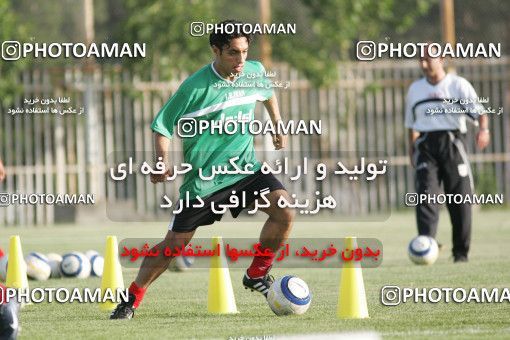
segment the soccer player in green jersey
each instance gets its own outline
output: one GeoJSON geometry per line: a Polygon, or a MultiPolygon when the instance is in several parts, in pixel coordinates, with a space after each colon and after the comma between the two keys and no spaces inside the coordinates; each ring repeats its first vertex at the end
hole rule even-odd
{"type": "MultiPolygon", "coordinates": [[[[165,239],[156,246],[161,250],[168,246],[172,249],[189,243],[197,227],[212,224],[223,217],[212,211],[211,203],[229,202],[231,194],[240,195],[244,192],[246,205],[230,209],[233,217],[237,217],[243,209],[253,207],[262,190],[270,204],[268,208],[258,208],[268,215],[260,235],[260,247],[272,249],[272,255],[255,257],[243,278],[243,285],[266,296],[273,279],[268,273],[274,260],[274,254],[290,234],[295,212],[289,208],[279,208],[277,201],[282,196],[290,202],[291,198],[281,183],[271,174],[262,174],[260,170],[261,164],[256,160],[252,135],[239,130],[234,134],[222,134],[208,130],[197,133],[188,126],[185,135],[181,132],[184,161],[192,166],[192,171],[186,173],[180,192],[180,197],[201,198],[204,203],[202,208],[195,208],[190,204],[172,218],[165,239]],[[217,174],[210,182],[199,177],[198,168],[206,176],[210,175],[212,167],[218,165],[232,167],[228,160],[237,157],[236,165],[241,169],[250,168],[254,174],[217,174]]],[[[281,119],[276,96],[262,75],[266,72],[260,62],[246,60],[251,36],[239,30],[235,31],[227,29],[213,32],[210,36],[210,43],[215,59],[185,80],[155,118],[151,126],[155,136],[155,157],[161,157],[170,170],[170,161],[167,154],[170,140],[184,123],[199,126],[201,119],[213,124],[230,119],[248,121],[253,119],[254,108],[257,101],[262,101],[274,125],[281,119]]],[[[163,256],[145,258],[135,280],[129,288],[129,301],[121,302],[111,315],[112,319],[131,319],[150,284],[166,270],[172,258],[163,256]]],[[[273,138],[274,149],[279,150],[286,146],[286,135],[275,134],[273,138]]],[[[164,182],[172,173],[172,169],[163,174],[150,176],[153,183],[164,182]]],[[[236,21],[225,21],[219,24],[225,28],[236,21]]]]}

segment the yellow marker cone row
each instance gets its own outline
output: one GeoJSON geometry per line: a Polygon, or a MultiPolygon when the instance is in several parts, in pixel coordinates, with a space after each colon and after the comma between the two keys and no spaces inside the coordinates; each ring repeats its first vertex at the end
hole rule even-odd
{"type": "Polygon", "coordinates": [[[222,239],[221,237],[213,237],[212,242],[213,249],[216,249],[217,245],[220,244],[220,256],[215,256],[211,257],[211,263],[209,276],[208,299],[208,313],[222,314],[237,313],[237,309],[227,261],[224,250],[222,239]]]}
{"type": "MultiPolygon", "coordinates": [[[[116,236],[107,236],[106,245],[104,256],[104,268],[101,283],[101,293],[103,297],[107,289],[110,289],[112,293],[116,296],[117,289],[124,289],[124,284],[121,265],[119,261],[118,252],[118,245],[116,236]]],[[[110,301],[100,302],[100,309],[103,311],[110,311],[116,308],[117,303],[110,301]]]]}
{"type": "MultiPolygon", "coordinates": [[[[369,317],[362,273],[362,269],[359,262],[354,262],[350,261],[345,263],[341,271],[341,276],[337,312],[337,316],[342,319],[356,319],[367,318],[369,317]]],[[[345,248],[352,251],[357,248],[356,237],[347,237],[345,241],[345,248]]]]}

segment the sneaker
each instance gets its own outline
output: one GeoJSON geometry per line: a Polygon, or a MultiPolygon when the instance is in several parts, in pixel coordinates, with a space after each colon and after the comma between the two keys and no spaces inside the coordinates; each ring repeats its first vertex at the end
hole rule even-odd
{"type": "Polygon", "coordinates": [[[123,301],[117,305],[117,306],[110,316],[110,319],[132,319],[134,315],[134,311],[135,309],[133,306],[134,303],[136,298],[133,294],[129,294],[129,296],[128,301],[123,301]]]}
{"type": "Polygon", "coordinates": [[[252,291],[257,291],[264,295],[267,299],[267,295],[270,287],[274,281],[274,277],[268,274],[265,276],[261,278],[255,278],[257,279],[250,278],[246,272],[243,278],[243,284],[245,288],[245,289],[249,289],[252,291]]]}
{"type": "Polygon", "coordinates": [[[6,340],[16,339],[20,329],[19,322],[19,312],[20,306],[18,302],[12,300],[7,303],[0,304],[0,339],[8,339],[6,340]]]}
{"type": "Polygon", "coordinates": [[[466,255],[455,255],[454,258],[454,263],[459,263],[468,262],[468,259],[466,255]]]}

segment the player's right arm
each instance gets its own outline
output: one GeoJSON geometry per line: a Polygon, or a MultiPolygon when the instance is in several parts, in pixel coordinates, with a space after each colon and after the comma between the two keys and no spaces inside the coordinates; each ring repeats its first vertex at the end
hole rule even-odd
{"type": "Polygon", "coordinates": [[[414,122],[414,118],[412,110],[412,106],[414,105],[414,100],[412,96],[413,91],[413,83],[410,87],[407,93],[405,101],[405,126],[408,130],[408,137],[409,147],[408,154],[410,158],[410,162],[413,167],[416,165],[413,162],[413,158],[415,150],[414,151],[415,146],[415,142],[419,136],[419,132],[413,129],[414,122]]]}
{"type": "Polygon", "coordinates": [[[158,113],[151,125],[151,128],[154,133],[154,141],[155,161],[156,163],[161,156],[167,170],[163,175],[151,174],[151,182],[153,183],[164,182],[168,176],[173,176],[173,167],[170,166],[170,161],[168,156],[168,152],[170,141],[174,134],[174,130],[178,123],[185,113],[189,112],[192,98],[193,98],[193,89],[190,89],[184,82],[158,113]]]}
{"type": "Polygon", "coordinates": [[[0,182],[2,182],[5,178],[6,175],[4,167],[1,158],[0,161],[0,182]]]}
{"type": "Polygon", "coordinates": [[[409,152],[410,162],[413,167],[416,165],[413,162],[413,158],[415,150],[414,148],[415,144],[415,142],[419,136],[419,132],[416,131],[412,129],[408,129],[409,148],[409,152]]]}
{"type": "Polygon", "coordinates": [[[153,174],[152,172],[150,178],[152,183],[165,182],[167,177],[173,175],[172,167],[170,167],[169,159],[168,154],[168,150],[170,142],[170,139],[163,135],[159,133],[155,132],[154,137],[155,163],[161,158],[165,165],[166,171],[164,174],[153,174]]]}

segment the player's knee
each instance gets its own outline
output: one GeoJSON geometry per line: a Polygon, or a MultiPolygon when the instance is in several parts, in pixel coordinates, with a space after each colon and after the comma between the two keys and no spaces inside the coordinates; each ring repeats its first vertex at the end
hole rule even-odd
{"type": "Polygon", "coordinates": [[[281,209],[276,209],[270,218],[282,224],[290,226],[292,223],[295,217],[295,211],[292,209],[288,208],[285,208],[281,209]]]}
{"type": "Polygon", "coordinates": [[[193,236],[194,232],[184,233],[177,233],[172,231],[168,231],[167,235],[166,235],[161,244],[163,247],[167,246],[173,249],[177,246],[181,247],[183,245],[187,245],[191,240],[193,236]]]}

